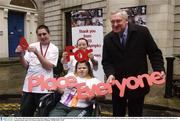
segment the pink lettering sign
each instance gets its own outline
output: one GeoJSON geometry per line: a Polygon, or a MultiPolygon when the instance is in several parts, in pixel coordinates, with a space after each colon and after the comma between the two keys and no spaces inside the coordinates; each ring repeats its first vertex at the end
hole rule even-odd
{"type": "Polygon", "coordinates": [[[72,46],[67,46],[65,49],[65,50],[68,54],[67,59],[66,57],[68,63],[70,60],[70,56],[72,56],[73,55],[78,62],[81,61],[85,60],[88,61],[89,59],[88,54],[92,52],[94,50],[90,49],[88,51],[88,49],[84,51],[82,50],[78,50],[74,52],[72,50],[76,47],[72,46]]]}
{"type": "MultiPolygon", "coordinates": [[[[59,88],[63,89],[66,88],[76,88],[77,90],[77,98],[81,99],[85,99],[88,97],[94,97],[95,95],[99,95],[101,96],[109,94],[113,93],[112,92],[112,85],[108,83],[103,83],[103,82],[96,84],[93,85],[92,88],[90,88],[85,84],[87,83],[77,83],[77,79],[73,76],[65,77],[59,77],[58,79],[54,78],[44,79],[44,76],[40,75],[42,76],[30,76],[28,79],[28,89],[31,93],[33,89],[33,87],[41,86],[40,87],[42,91],[46,89],[49,90],[51,90],[59,88]]],[[[142,80],[146,79],[150,87],[151,86],[154,84],[155,84],[159,85],[164,83],[165,81],[165,79],[161,77],[161,73],[159,72],[154,72],[150,74],[145,74],[139,75],[136,77],[132,76],[127,78],[123,78],[122,82],[121,84],[118,80],[114,80],[113,79],[112,84],[117,86],[120,91],[119,94],[120,97],[123,97],[125,92],[126,87],[127,88],[133,90],[134,90],[140,87],[143,88],[144,86],[144,81],[142,80]],[[132,81],[133,83],[133,84],[131,83],[132,81]]]]}

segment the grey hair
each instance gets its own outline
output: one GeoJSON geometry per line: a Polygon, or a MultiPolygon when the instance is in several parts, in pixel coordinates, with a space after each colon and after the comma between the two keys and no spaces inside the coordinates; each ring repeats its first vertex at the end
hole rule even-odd
{"type": "Polygon", "coordinates": [[[115,14],[118,14],[123,18],[127,20],[128,20],[128,15],[126,11],[121,9],[119,10],[118,10],[111,12],[111,16],[115,14]]]}

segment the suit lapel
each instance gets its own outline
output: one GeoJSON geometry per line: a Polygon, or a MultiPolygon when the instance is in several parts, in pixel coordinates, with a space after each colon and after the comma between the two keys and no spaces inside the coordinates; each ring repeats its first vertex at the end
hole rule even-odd
{"type": "Polygon", "coordinates": [[[113,35],[112,38],[113,36],[112,40],[114,41],[112,41],[114,45],[120,49],[120,50],[124,50],[128,47],[129,43],[134,39],[130,37],[132,37],[132,33],[133,35],[134,33],[137,29],[136,29],[134,24],[128,23],[128,33],[126,43],[126,47],[125,48],[123,47],[122,46],[120,42],[120,38],[118,34],[119,33],[116,33],[112,32],[113,35]]]}
{"type": "Polygon", "coordinates": [[[114,41],[112,41],[114,45],[120,49],[123,49],[122,45],[121,47],[120,39],[118,33],[114,33],[114,31],[113,34],[114,34],[112,40],[114,41]]]}
{"type": "Polygon", "coordinates": [[[129,23],[128,26],[128,33],[126,43],[126,47],[128,47],[129,43],[134,39],[132,38],[131,38],[133,33],[137,30],[134,25],[129,23]]]}

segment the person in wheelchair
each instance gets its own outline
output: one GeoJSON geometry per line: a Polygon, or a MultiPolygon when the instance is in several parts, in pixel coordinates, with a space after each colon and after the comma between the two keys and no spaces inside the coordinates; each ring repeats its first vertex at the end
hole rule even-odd
{"type": "MultiPolygon", "coordinates": [[[[76,88],[66,88],[64,89],[58,89],[59,92],[63,94],[62,95],[60,101],[56,104],[55,108],[50,111],[49,113],[49,117],[84,117],[88,117],[92,115],[92,102],[95,97],[91,97],[86,99],[77,99],[77,92],[76,88]]],[[[67,74],[67,75],[64,77],[73,76],[77,79],[77,83],[80,83],[85,82],[88,87],[91,88],[93,84],[97,84],[101,82],[101,81],[95,78],[94,78],[91,67],[89,62],[85,61],[81,61],[83,62],[77,62],[75,66],[75,71],[76,72],[67,74]]],[[[97,96],[100,97],[102,96],[97,96]]]]}

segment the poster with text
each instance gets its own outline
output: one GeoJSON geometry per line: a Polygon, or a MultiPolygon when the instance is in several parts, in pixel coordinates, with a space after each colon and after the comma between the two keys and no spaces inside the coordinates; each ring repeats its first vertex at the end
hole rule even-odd
{"type": "Polygon", "coordinates": [[[93,71],[96,78],[97,77],[99,80],[104,81],[104,72],[101,64],[102,56],[103,35],[103,24],[102,9],[89,9],[87,10],[76,10],[71,12],[71,16],[72,34],[72,44],[75,45],[76,45],[77,40],[80,38],[84,38],[88,40],[89,45],[88,49],[92,49],[93,51],[93,55],[97,58],[98,62],[98,69],[97,71],[93,71]]]}

